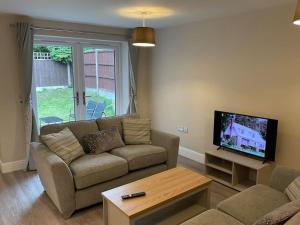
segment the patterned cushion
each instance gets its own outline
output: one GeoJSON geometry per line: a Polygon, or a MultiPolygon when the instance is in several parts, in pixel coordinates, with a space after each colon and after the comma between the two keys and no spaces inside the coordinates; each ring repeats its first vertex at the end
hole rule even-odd
{"type": "Polygon", "coordinates": [[[289,202],[267,214],[260,219],[253,224],[255,225],[282,225],[299,212],[300,208],[300,200],[294,200],[296,201],[289,202]]]}
{"type": "Polygon", "coordinates": [[[300,177],[297,177],[285,190],[285,192],[288,197],[291,201],[298,199],[300,199],[300,177]]]}
{"type": "Polygon", "coordinates": [[[65,161],[68,164],[72,162],[75,159],[85,154],[82,148],[82,147],[74,135],[69,129],[70,128],[66,128],[61,131],[57,133],[54,133],[46,135],[42,135],[41,138],[51,151],[52,151],[65,161]]]}
{"type": "Polygon", "coordinates": [[[124,140],[126,144],[151,144],[151,137],[150,139],[151,133],[151,121],[148,119],[130,119],[126,118],[122,120],[124,140]]]}
{"type": "Polygon", "coordinates": [[[82,138],[82,142],[84,149],[85,153],[97,154],[105,152],[115,148],[123,147],[125,145],[118,130],[119,129],[115,127],[110,129],[99,131],[95,133],[86,135],[82,138]]]}

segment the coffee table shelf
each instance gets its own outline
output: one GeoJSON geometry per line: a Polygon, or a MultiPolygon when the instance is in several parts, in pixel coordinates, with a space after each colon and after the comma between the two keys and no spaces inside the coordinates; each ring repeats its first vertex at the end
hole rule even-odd
{"type": "Polygon", "coordinates": [[[202,213],[203,212],[207,210],[206,208],[202,206],[197,204],[193,204],[185,207],[182,207],[182,206],[172,210],[173,209],[167,208],[168,209],[160,212],[159,211],[159,215],[151,215],[147,217],[136,222],[136,225],[147,225],[151,224],[160,225],[168,225],[173,224],[171,225],[179,224],[187,220],[184,218],[191,218],[202,213]]]}

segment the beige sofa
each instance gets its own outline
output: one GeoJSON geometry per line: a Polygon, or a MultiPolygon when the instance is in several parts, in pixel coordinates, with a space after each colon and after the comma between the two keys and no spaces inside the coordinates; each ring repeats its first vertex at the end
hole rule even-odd
{"type": "MultiPolygon", "coordinates": [[[[271,178],[269,186],[259,184],[237,194],[232,197],[221,202],[217,207],[217,209],[211,209],[181,224],[183,225],[251,225],[261,217],[279,207],[290,201],[284,193],[285,188],[297,177],[300,176],[300,171],[295,170],[284,167],[276,167],[273,172],[271,178]]],[[[298,213],[284,224],[287,225],[300,225],[300,213],[298,213]]]]}
{"type": "MultiPolygon", "coordinates": [[[[173,135],[153,130],[151,131],[152,145],[130,145],[97,155],[85,155],[75,160],[68,166],[63,160],[53,153],[42,143],[32,143],[32,153],[40,179],[48,195],[55,205],[65,218],[70,217],[75,210],[80,209],[98,203],[102,201],[101,192],[145,177],[174,167],[176,166],[179,146],[179,138],[173,135]]],[[[58,132],[66,127],[68,127],[80,141],[84,135],[112,127],[117,127],[122,135],[122,130],[121,117],[112,117],[110,118],[88,121],[68,122],[70,123],[48,125],[41,128],[41,135],[58,132]]]]}

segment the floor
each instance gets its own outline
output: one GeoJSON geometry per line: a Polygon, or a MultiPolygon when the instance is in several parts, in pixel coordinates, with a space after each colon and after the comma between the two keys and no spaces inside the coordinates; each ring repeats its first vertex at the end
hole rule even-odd
{"type": "MultiPolygon", "coordinates": [[[[101,204],[76,212],[70,219],[66,220],[63,219],[44,191],[36,172],[29,172],[20,171],[8,174],[0,174],[0,225],[103,225],[102,216],[102,208],[101,204]]],[[[213,208],[221,201],[237,193],[236,191],[214,182],[211,191],[211,202],[213,208]]],[[[200,173],[205,173],[204,166],[193,161],[179,156],[178,165],[187,167],[200,173]]]]}

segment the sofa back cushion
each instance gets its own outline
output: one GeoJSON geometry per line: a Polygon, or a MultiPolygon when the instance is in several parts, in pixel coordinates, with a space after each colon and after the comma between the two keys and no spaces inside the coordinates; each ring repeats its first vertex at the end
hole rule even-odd
{"type": "Polygon", "coordinates": [[[99,130],[97,124],[95,120],[89,120],[87,121],[80,121],[70,122],[58,124],[54,124],[43,126],[41,129],[41,135],[45,135],[59,132],[65,128],[68,127],[79,141],[81,144],[81,141],[82,137],[88,134],[97,132],[99,130]]]}
{"type": "Polygon", "coordinates": [[[292,169],[287,167],[281,166],[276,166],[272,173],[270,180],[269,186],[279,191],[284,192],[286,187],[292,182],[299,176],[300,176],[300,170],[292,169]]]}
{"type": "Polygon", "coordinates": [[[69,164],[74,160],[78,158],[83,155],[84,155],[84,152],[82,147],[76,138],[70,130],[67,127],[61,131],[57,133],[53,133],[45,135],[42,135],[41,138],[46,145],[47,145],[49,149],[61,158],[68,164],[69,164]]]}
{"type": "Polygon", "coordinates": [[[109,117],[98,119],[97,118],[96,122],[98,126],[99,131],[106,130],[113,128],[117,128],[122,138],[123,136],[123,131],[121,121],[121,117],[117,116],[115,117],[109,117]]]}
{"type": "Polygon", "coordinates": [[[137,145],[144,144],[151,144],[151,120],[149,119],[139,119],[126,118],[122,119],[123,132],[124,140],[126,144],[139,144],[137,145]]]}

